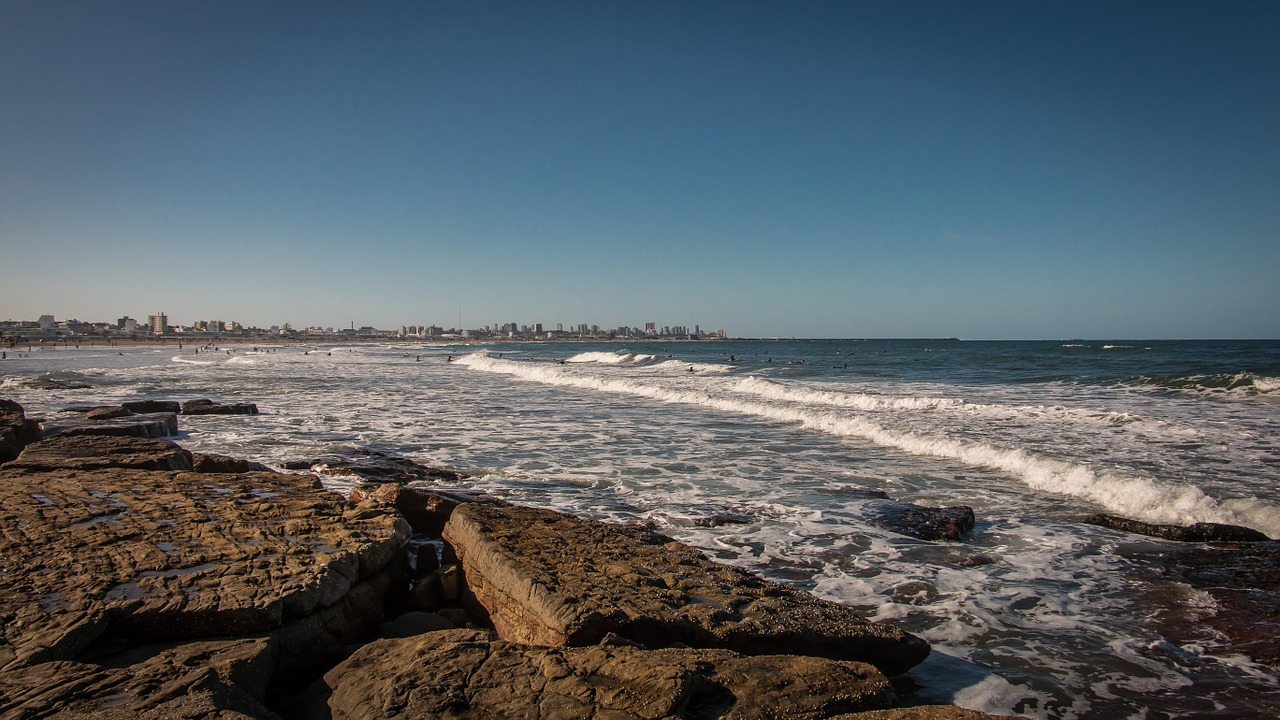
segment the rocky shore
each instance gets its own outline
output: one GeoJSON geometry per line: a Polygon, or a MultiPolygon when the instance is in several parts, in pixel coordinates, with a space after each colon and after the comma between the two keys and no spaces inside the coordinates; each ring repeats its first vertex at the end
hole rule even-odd
{"type": "MultiPolygon", "coordinates": [[[[850,609],[721,564],[649,528],[608,524],[502,502],[473,493],[404,487],[403,480],[442,482],[456,476],[396,459],[348,458],[347,468],[363,480],[348,499],[322,489],[312,472],[280,473],[238,458],[193,454],[170,441],[182,413],[197,412],[256,413],[256,407],[211,403],[72,409],[69,419],[36,424],[13,402],[0,401],[0,718],[804,718],[989,718],[950,706],[899,707],[891,676],[906,672],[930,652],[926,642],[888,624],[868,622],[850,609]]],[[[332,472],[343,460],[327,457],[305,463],[332,472]]]]}

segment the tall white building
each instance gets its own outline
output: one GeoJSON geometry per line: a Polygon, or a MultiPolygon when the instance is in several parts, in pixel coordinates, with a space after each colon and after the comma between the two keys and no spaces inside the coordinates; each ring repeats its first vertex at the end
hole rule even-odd
{"type": "Polygon", "coordinates": [[[166,334],[168,325],[168,319],[166,313],[161,312],[148,316],[148,326],[152,335],[162,335],[166,334]]]}

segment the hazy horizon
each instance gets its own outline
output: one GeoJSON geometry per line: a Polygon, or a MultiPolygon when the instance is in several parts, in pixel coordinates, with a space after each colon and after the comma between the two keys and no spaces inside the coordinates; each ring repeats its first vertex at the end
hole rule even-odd
{"type": "Polygon", "coordinates": [[[585,3],[517,4],[62,1],[0,2],[0,258],[0,316],[106,321],[165,310],[176,323],[218,319],[265,327],[451,325],[518,324],[695,325],[740,337],[1042,339],[1205,339],[1280,338],[1280,43],[1280,5],[1268,2],[992,3],[585,3]]]}

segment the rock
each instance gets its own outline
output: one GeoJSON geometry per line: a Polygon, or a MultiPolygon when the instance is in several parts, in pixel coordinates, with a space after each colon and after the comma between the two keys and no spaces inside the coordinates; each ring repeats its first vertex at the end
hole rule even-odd
{"type": "Polygon", "coordinates": [[[176,401],[148,400],[140,400],[138,401],[129,401],[121,403],[122,407],[134,413],[140,414],[155,413],[160,412],[177,414],[181,412],[181,404],[176,401]]]}
{"type": "Polygon", "coordinates": [[[42,472],[0,467],[0,663],[9,668],[77,658],[93,642],[124,638],[132,643],[271,633],[279,646],[279,672],[283,682],[299,679],[340,652],[341,646],[375,627],[410,529],[400,516],[378,505],[352,507],[336,496],[315,491],[307,477],[264,473],[210,474],[132,470],[62,470],[42,472]]]}
{"type": "Polygon", "coordinates": [[[134,414],[130,411],[120,406],[105,406],[107,407],[96,408],[84,413],[84,419],[98,421],[130,416],[134,414]]]}
{"type": "Polygon", "coordinates": [[[418,547],[415,559],[414,568],[418,575],[423,576],[433,573],[439,568],[440,562],[437,547],[431,543],[426,543],[418,547]]]}
{"type": "Polygon", "coordinates": [[[696,550],[641,528],[606,524],[539,509],[469,503],[456,507],[443,532],[461,559],[468,610],[474,615],[486,614],[500,637],[508,641],[554,646],[596,645],[608,632],[653,647],[686,646],[730,649],[745,654],[791,653],[872,663],[888,674],[899,674],[922,661],[930,651],[926,642],[889,624],[867,622],[852,609],[711,561],[696,550]]]}
{"type": "Polygon", "coordinates": [[[234,473],[257,472],[275,472],[271,468],[261,463],[222,455],[202,453],[192,453],[192,462],[194,471],[202,473],[234,473]]]}
{"type": "Polygon", "coordinates": [[[244,415],[255,415],[259,412],[256,404],[249,403],[231,404],[220,404],[207,399],[198,399],[185,402],[181,407],[182,414],[189,415],[223,414],[244,415]]]}
{"type": "Polygon", "coordinates": [[[414,611],[405,613],[391,621],[382,623],[379,627],[379,636],[383,638],[402,638],[415,636],[430,632],[456,629],[454,622],[435,613],[414,611]]]}
{"type": "Polygon", "coordinates": [[[24,447],[40,439],[40,428],[38,423],[25,417],[25,409],[16,402],[0,398],[0,463],[8,462],[18,457],[24,447]]]}
{"type": "Polygon", "coordinates": [[[1218,629],[1233,641],[1231,650],[1244,653],[1257,662],[1280,667],[1280,542],[1267,542],[1234,547],[1192,548],[1162,555],[1158,561],[1172,578],[1208,592],[1216,603],[1213,616],[1203,621],[1218,629]]]}
{"type": "Polygon", "coordinates": [[[531,647],[491,639],[482,631],[454,630],[401,639],[378,640],[362,647],[323,677],[331,692],[326,704],[334,720],[385,718],[501,718],[513,720],[577,720],[584,717],[623,720],[695,718],[818,720],[857,710],[884,708],[893,704],[894,694],[888,680],[870,665],[805,657],[773,656],[745,657],[725,650],[641,649],[624,646],[599,646],[575,648],[531,647]]]}
{"type": "Polygon", "coordinates": [[[139,437],[98,435],[62,435],[28,445],[17,459],[5,467],[31,470],[125,468],[156,470],[192,470],[192,454],[171,441],[139,437]]]}
{"type": "Polygon", "coordinates": [[[1198,523],[1187,526],[1151,524],[1125,518],[1103,514],[1096,514],[1084,519],[1086,523],[1121,531],[1183,542],[1263,542],[1271,539],[1265,534],[1250,528],[1232,525],[1212,523],[1198,523]]]}
{"type": "Polygon", "coordinates": [[[871,506],[876,515],[874,521],[881,526],[909,536],[932,541],[945,540],[958,541],[973,530],[975,523],[975,517],[972,508],[965,506],[938,508],[923,507],[912,503],[890,501],[886,503],[877,503],[871,506]]]}
{"type": "Polygon", "coordinates": [[[49,438],[64,435],[107,435],[152,438],[168,437],[177,435],[178,429],[176,416],[169,413],[156,413],[152,414],[140,414],[100,421],[86,420],[49,422],[43,426],[43,438],[49,438]]]}
{"type": "Polygon", "coordinates": [[[404,483],[423,480],[438,480],[457,481],[467,476],[451,470],[421,465],[408,459],[365,448],[358,448],[306,461],[295,461],[285,464],[286,469],[309,469],[313,472],[323,475],[354,476],[367,483],[404,483]]]}
{"type": "Polygon", "coordinates": [[[0,716],[7,718],[31,718],[56,716],[103,718],[193,718],[197,717],[278,719],[262,702],[275,664],[275,644],[268,637],[135,648],[121,655],[95,658],[93,662],[55,661],[0,671],[0,716]]]}
{"type": "Polygon", "coordinates": [[[415,532],[433,537],[441,537],[444,527],[452,513],[459,505],[470,502],[479,502],[491,504],[503,504],[500,500],[473,491],[457,490],[429,490],[407,487],[395,484],[358,486],[351,491],[351,502],[378,502],[395,508],[409,523],[415,532]]]}
{"type": "Polygon", "coordinates": [[[744,514],[732,512],[722,512],[708,516],[695,519],[693,525],[701,527],[713,528],[731,524],[748,524],[754,520],[749,516],[744,514]]]}

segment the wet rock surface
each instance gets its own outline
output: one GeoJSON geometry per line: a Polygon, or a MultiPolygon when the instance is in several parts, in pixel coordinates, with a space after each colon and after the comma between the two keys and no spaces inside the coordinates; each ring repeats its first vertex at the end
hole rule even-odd
{"type": "Polygon", "coordinates": [[[819,720],[855,711],[890,707],[895,698],[888,680],[870,665],[808,657],[778,656],[745,657],[725,650],[646,650],[623,645],[573,648],[533,647],[492,639],[484,632],[456,630],[370,643],[325,675],[324,683],[331,692],[325,704],[334,719],[411,718],[501,718],[541,720],[590,718],[642,719],[679,718],[789,718],[819,720]]]}
{"type": "Polygon", "coordinates": [[[1231,650],[1244,653],[1257,662],[1280,668],[1280,542],[1267,542],[1234,547],[1186,549],[1165,554],[1158,561],[1171,577],[1209,593],[1217,604],[1213,616],[1205,620],[1233,641],[1231,650]]]}
{"type": "Polygon", "coordinates": [[[952,541],[959,541],[974,530],[975,516],[971,507],[959,506],[940,508],[931,508],[905,502],[890,501],[874,504],[877,524],[905,535],[931,541],[947,540],[952,541]]]}
{"type": "Polygon", "coordinates": [[[181,412],[181,405],[178,401],[160,400],[142,400],[138,401],[121,402],[121,407],[136,414],[142,414],[162,412],[177,414],[181,412]]]}
{"type": "Polygon", "coordinates": [[[556,646],[590,646],[610,633],[652,647],[687,646],[728,649],[745,654],[793,654],[869,662],[888,674],[901,673],[924,660],[930,649],[925,642],[893,626],[867,622],[851,609],[763,579],[739,569],[712,562],[696,550],[645,529],[585,520],[549,511],[513,506],[506,507],[471,503],[456,507],[444,529],[444,537],[460,558],[473,611],[487,615],[500,638],[514,642],[556,646]]]}
{"type": "Polygon", "coordinates": [[[1085,523],[1136,534],[1183,542],[1264,542],[1270,540],[1268,536],[1254,529],[1232,525],[1212,523],[1198,523],[1188,526],[1166,525],[1152,524],[1111,515],[1097,514],[1084,519],[1085,523]]]}
{"type": "Polygon", "coordinates": [[[42,430],[43,437],[47,438],[65,435],[103,435],[126,436],[149,438],[160,438],[176,436],[178,432],[178,424],[176,415],[169,413],[153,413],[151,414],[138,414],[99,420],[84,418],[52,421],[44,424],[42,430]]]}
{"type": "Polygon", "coordinates": [[[355,477],[364,482],[373,483],[404,483],[427,480],[457,481],[467,476],[452,470],[421,465],[409,459],[366,448],[358,448],[316,458],[287,462],[284,467],[293,470],[309,470],[321,475],[334,475],[355,477]]]}
{"type": "Polygon", "coordinates": [[[255,415],[259,413],[256,404],[248,403],[224,404],[207,399],[197,399],[188,401],[182,404],[181,411],[183,415],[200,415],[217,414],[240,415],[255,415]]]}
{"type": "Polygon", "coordinates": [[[210,473],[273,472],[271,468],[261,463],[217,454],[199,453],[192,453],[192,468],[195,472],[210,473]]]}
{"type": "Polygon", "coordinates": [[[35,420],[26,417],[24,408],[17,403],[0,398],[0,463],[7,462],[16,458],[27,445],[40,439],[40,426],[35,420]]]}
{"type": "Polygon", "coordinates": [[[31,470],[124,468],[154,470],[193,470],[192,454],[175,443],[166,440],[128,436],[92,435],[62,435],[28,445],[17,459],[7,464],[6,468],[31,470]]]}

